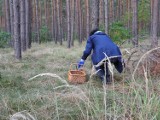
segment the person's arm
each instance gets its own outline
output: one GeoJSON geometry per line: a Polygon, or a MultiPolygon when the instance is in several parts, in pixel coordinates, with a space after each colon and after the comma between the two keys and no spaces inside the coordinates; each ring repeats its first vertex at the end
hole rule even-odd
{"type": "Polygon", "coordinates": [[[87,58],[91,53],[93,46],[93,44],[90,37],[89,37],[87,41],[86,46],[80,61],[78,63],[78,69],[79,69],[84,65],[85,61],[87,58]]]}
{"type": "Polygon", "coordinates": [[[89,37],[87,41],[85,49],[81,58],[82,59],[85,61],[89,55],[90,55],[93,48],[93,44],[90,37],[89,37]]]}

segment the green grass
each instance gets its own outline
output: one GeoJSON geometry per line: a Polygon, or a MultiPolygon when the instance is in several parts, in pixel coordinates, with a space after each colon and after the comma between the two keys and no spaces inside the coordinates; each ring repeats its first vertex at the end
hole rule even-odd
{"type": "Polygon", "coordinates": [[[46,43],[41,45],[33,44],[31,49],[23,53],[23,58],[21,61],[17,61],[14,57],[13,49],[8,48],[0,49],[0,120],[14,119],[20,117],[27,118],[33,120],[92,120],[115,119],[122,120],[126,119],[143,120],[156,120],[160,119],[160,106],[159,101],[160,89],[160,85],[159,81],[154,81],[150,79],[145,77],[138,78],[132,79],[132,73],[126,71],[120,75],[115,72],[114,77],[120,78],[121,76],[121,81],[115,81],[113,85],[103,87],[99,79],[95,76],[90,78],[91,72],[91,63],[88,58],[85,64],[85,68],[87,72],[89,81],[84,84],[76,85],[69,84],[67,81],[67,73],[70,68],[70,64],[77,62],[80,58],[82,54],[85,44],[80,45],[76,44],[74,48],[68,49],[64,46],[53,45],[55,43],[46,43]]]}

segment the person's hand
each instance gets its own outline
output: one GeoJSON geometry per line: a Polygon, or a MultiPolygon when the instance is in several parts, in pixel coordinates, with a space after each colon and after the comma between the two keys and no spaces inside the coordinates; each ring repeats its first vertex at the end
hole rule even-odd
{"type": "Polygon", "coordinates": [[[82,66],[83,67],[85,61],[82,59],[78,62],[78,68],[79,70],[82,66]]]}

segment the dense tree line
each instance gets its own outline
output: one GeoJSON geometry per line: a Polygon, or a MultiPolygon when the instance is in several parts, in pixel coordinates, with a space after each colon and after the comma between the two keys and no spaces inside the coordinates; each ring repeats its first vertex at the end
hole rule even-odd
{"type": "Polygon", "coordinates": [[[98,27],[103,30],[117,42],[130,39],[132,42],[133,46],[137,47],[139,44],[138,39],[140,35],[145,34],[149,35],[151,39],[151,46],[155,48],[158,44],[158,34],[160,34],[160,4],[159,0],[0,0],[0,28],[5,31],[11,34],[11,39],[9,43],[14,49],[16,58],[21,59],[21,51],[25,51],[31,47],[31,43],[34,42],[40,43],[48,41],[53,41],[57,44],[63,45],[63,41],[67,41],[67,47],[69,48],[74,45],[74,40],[77,39],[81,44],[82,41],[87,39],[90,30],[94,28],[98,27]]]}

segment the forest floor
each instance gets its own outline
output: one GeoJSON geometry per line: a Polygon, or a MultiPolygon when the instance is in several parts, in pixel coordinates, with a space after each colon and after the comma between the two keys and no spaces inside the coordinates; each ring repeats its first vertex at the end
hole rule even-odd
{"type": "Polygon", "coordinates": [[[126,67],[122,74],[117,73],[113,66],[113,73],[114,81],[112,85],[107,86],[103,86],[98,77],[96,77],[93,73],[91,65],[90,56],[85,63],[85,68],[87,75],[87,82],[83,84],[77,84],[77,85],[68,83],[68,72],[72,63],[76,63],[81,57],[83,50],[85,47],[85,42],[81,45],[75,44],[75,46],[69,49],[64,46],[55,45],[54,43],[46,43],[41,45],[33,44],[32,48],[23,53],[23,57],[21,61],[15,60],[13,49],[8,48],[0,49],[0,120],[12,119],[11,120],[22,117],[34,120],[55,120],[59,119],[62,120],[91,120],[114,119],[122,120],[127,119],[145,120],[154,119],[160,119],[160,90],[159,73],[152,73],[152,71],[159,71],[159,67],[151,71],[150,68],[152,69],[159,65],[159,54],[158,49],[153,50],[149,50],[146,44],[142,45],[138,48],[131,48],[130,45],[124,45],[121,49],[126,63],[126,67]],[[157,53],[155,58],[152,63],[150,59],[152,57],[153,53],[157,53]]]}

